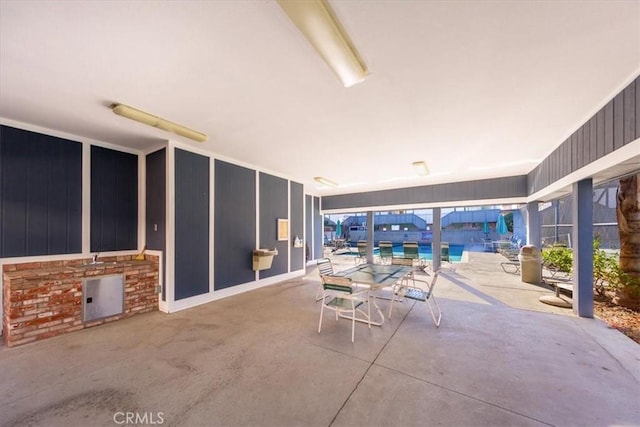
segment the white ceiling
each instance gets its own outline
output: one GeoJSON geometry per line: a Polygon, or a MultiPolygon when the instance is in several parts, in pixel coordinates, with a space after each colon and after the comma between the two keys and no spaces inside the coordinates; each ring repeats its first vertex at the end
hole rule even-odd
{"type": "Polygon", "coordinates": [[[331,1],[333,7],[371,73],[364,83],[345,89],[274,1],[4,1],[0,1],[0,118],[145,151],[169,138],[302,182],[315,194],[329,194],[526,174],[640,72],[640,1],[331,1]],[[199,144],[114,115],[107,106],[114,102],[124,103],[209,134],[208,142],[199,144]],[[411,162],[425,159],[432,175],[415,179],[411,162]],[[321,175],[341,184],[337,189],[319,189],[311,178],[321,175]]]}

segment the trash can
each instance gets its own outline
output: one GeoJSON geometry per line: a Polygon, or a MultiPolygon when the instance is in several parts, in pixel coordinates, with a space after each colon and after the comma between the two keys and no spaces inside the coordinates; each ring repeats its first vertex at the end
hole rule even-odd
{"type": "Polygon", "coordinates": [[[522,247],[518,256],[521,266],[521,280],[526,283],[539,284],[542,282],[542,258],[540,250],[535,245],[526,245],[522,247]]]}

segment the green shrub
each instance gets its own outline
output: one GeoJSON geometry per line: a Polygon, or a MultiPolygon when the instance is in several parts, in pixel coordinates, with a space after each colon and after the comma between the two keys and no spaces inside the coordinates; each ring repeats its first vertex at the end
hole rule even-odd
{"type": "Polygon", "coordinates": [[[573,262],[573,254],[571,249],[563,246],[554,246],[550,248],[546,248],[542,250],[542,257],[543,261],[547,267],[558,269],[560,272],[571,273],[573,262]]]}
{"type": "Polygon", "coordinates": [[[593,243],[593,264],[594,290],[600,295],[604,295],[606,290],[616,291],[625,288],[627,293],[631,295],[640,295],[640,278],[634,278],[627,273],[621,270],[619,265],[618,254],[608,254],[604,251],[600,249],[600,242],[596,238],[593,243]]]}
{"type": "MultiPolygon", "coordinates": [[[[593,282],[595,292],[599,295],[604,295],[607,290],[615,291],[624,287],[636,294],[640,295],[640,278],[635,278],[624,272],[620,268],[617,254],[609,254],[600,248],[600,241],[596,238],[593,242],[593,282]]],[[[552,246],[554,247],[542,249],[542,257],[544,262],[548,267],[555,268],[562,272],[569,273],[572,271],[573,261],[573,254],[571,249],[563,246],[552,246]]]]}
{"type": "Polygon", "coordinates": [[[603,295],[607,289],[612,289],[621,284],[621,278],[623,273],[619,268],[617,256],[607,254],[604,250],[600,249],[600,243],[599,239],[594,239],[593,244],[593,274],[594,288],[597,294],[603,295]]]}

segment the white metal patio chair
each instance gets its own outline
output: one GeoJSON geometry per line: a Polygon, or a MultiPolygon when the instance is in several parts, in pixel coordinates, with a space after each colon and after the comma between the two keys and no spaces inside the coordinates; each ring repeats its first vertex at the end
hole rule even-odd
{"type": "Polygon", "coordinates": [[[391,297],[381,296],[381,298],[390,300],[397,299],[398,301],[402,301],[402,298],[396,295],[396,291],[398,287],[406,285],[407,281],[413,280],[415,270],[413,263],[414,260],[410,258],[400,257],[392,257],[390,261],[391,265],[398,265],[412,267],[412,271],[394,284],[391,288],[391,297]]]}
{"type": "Polygon", "coordinates": [[[367,322],[370,329],[371,327],[371,320],[369,298],[368,294],[369,290],[358,288],[354,286],[351,279],[343,277],[326,275],[322,277],[323,296],[321,297],[322,303],[318,331],[319,334],[321,331],[324,310],[328,309],[335,312],[335,319],[337,320],[341,317],[351,320],[352,326],[351,341],[354,342],[355,334],[356,313],[360,313],[363,317],[359,318],[358,320],[367,322]],[[364,304],[368,305],[366,313],[360,308],[364,304]]]}
{"type": "Polygon", "coordinates": [[[322,277],[328,275],[333,275],[334,271],[331,260],[328,258],[322,258],[317,261],[317,265],[320,278],[320,282],[315,297],[316,301],[320,301],[323,297],[322,298],[323,288],[322,281],[322,277]]]}
{"type": "Polygon", "coordinates": [[[436,327],[439,327],[442,315],[438,302],[433,293],[436,282],[440,271],[436,270],[433,275],[430,282],[423,280],[417,279],[413,276],[406,278],[396,285],[393,292],[388,315],[389,320],[392,314],[393,304],[395,300],[400,300],[404,298],[426,303],[428,307],[436,327]],[[416,282],[424,284],[422,287],[416,286],[416,282]],[[413,286],[409,285],[409,281],[413,282],[413,286]],[[434,306],[436,310],[434,312],[434,306]]]}

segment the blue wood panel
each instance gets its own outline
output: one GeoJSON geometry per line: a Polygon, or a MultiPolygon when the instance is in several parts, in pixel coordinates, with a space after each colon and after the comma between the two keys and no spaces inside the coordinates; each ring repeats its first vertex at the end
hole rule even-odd
{"type": "MultiPolygon", "coordinates": [[[[161,251],[166,254],[166,149],[162,149],[146,155],[146,240],[145,244],[148,249],[161,251]]],[[[166,255],[163,258],[163,283],[166,283],[164,273],[166,270],[166,255]]],[[[166,302],[166,286],[162,286],[162,300],[166,302]]]]}
{"type": "Polygon", "coordinates": [[[623,92],[624,111],[623,128],[623,143],[626,144],[636,139],[636,87],[634,82],[626,87],[623,92]]]}
{"type": "Polygon", "coordinates": [[[164,251],[166,246],[166,149],[162,149],[146,156],[146,246],[148,249],[164,251]]]}
{"type": "Polygon", "coordinates": [[[520,176],[452,183],[396,189],[328,196],[322,197],[322,209],[325,210],[405,204],[467,200],[527,196],[527,175],[520,176]]]}
{"type": "Polygon", "coordinates": [[[255,281],[255,274],[252,268],[252,252],[256,246],[256,171],[222,161],[216,160],[214,171],[215,202],[214,207],[214,289],[218,290],[245,283],[255,281]]]}
{"type": "Polygon", "coordinates": [[[614,97],[613,104],[613,134],[614,150],[621,148],[624,144],[624,100],[623,91],[614,97]]]}
{"type": "Polygon", "coordinates": [[[582,126],[575,131],[570,137],[528,174],[527,178],[528,182],[527,186],[529,194],[536,192],[551,184],[555,181],[588,164],[607,155],[634,140],[640,135],[640,113],[639,109],[640,97],[638,90],[640,86],[640,77],[638,77],[611,100],[582,126]]]}
{"type": "Polygon", "coordinates": [[[78,253],[82,251],[82,144],[76,142],[6,126],[0,126],[0,257],[10,257],[78,253]]]}
{"type": "Polygon", "coordinates": [[[279,253],[273,260],[271,268],[259,272],[259,278],[267,278],[280,274],[288,273],[288,267],[289,249],[291,245],[291,236],[285,241],[277,241],[277,219],[289,219],[288,206],[288,180],[264,173],[260,173],[259,177],[260,211],[260,237],[259,244],[260,248],[277,248],[279,253]]]}
{"type": "Polygon", "coordinates": [[[313,200],[311,195],[305,195],[305,260],[308,261],[314,259],[312,251],[313,233],[313,217],[314,213],[313,206],[313,200]]]}
{"type": "Polygon", "coordinates": [[[323,257],[323,253],[324,241],[323,236],[324,224],[323,217],[321,213],[320,198],[318,197],[313,197],[313,205],[314,227],[314,259],[319,259],[323,257]]]}
{"type": "Polygon", "coordinates": [[[597,125],[597,120],[595,115],[589,120],[590,128],[590,134],[591,152],[595,154],[595,159],[598,159],[604,155],[604,144],[598,144],[597,125]]]}
{"type": "Polygon", "coordinates": [[[91,203],[90,251],[95,252],[137,249],[138,219],[138,156],[132,154],[95,146],[91,146],[91,203]]]}
{"type": "Polygon", "coordinates": [[[175,149],[175,289],[175,300],[201,295],[209,292],[209,233],[210,211],[209,207],[210,181],[210,170],[208,157],[179,149],[175,149]]]}
{"type": "MultiPolygon", "coordinates": [[[[304,218],[303,214],[304,210],[304,202],[303,185],[295,182],[290,182],[290,209],[291,215],[290,219],[291,237],[292,243],[297,235],[300,239],[304,239],[304,218]]],[[[291,254],[290,267],[292,271],[303,269],[305,264],[304,253],[304,247],[298,248],[291,246],[291,254]]]]}
{"type": "Polygon", "coordinates": [[[597,137],[598,145],[604,145],[604,156],[614,151],[614,104],[611,100],[602,111],[601,109],[596,115],[597,129],[597,137]]]}

